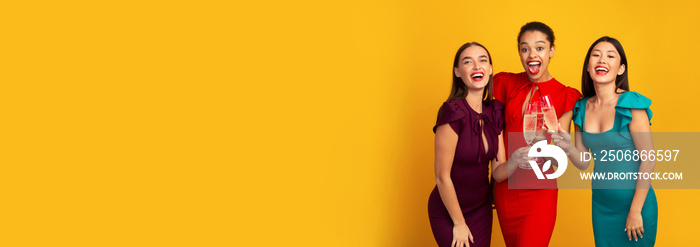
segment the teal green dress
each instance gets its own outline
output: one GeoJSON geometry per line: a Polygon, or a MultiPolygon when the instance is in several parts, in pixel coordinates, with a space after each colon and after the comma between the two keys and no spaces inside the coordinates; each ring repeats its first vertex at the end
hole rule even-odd
{"type": "MultiPolygon", "coordinates": [[[[627,216],[629,212],[634,194],[637,180],[630,178],[623,180],[592,180],[592,221],[596,247],[611,246],[654,246],[657,232],[658,207],[656,197],[653,188],[650,188],[643,206],[642,211],[644,233],[642,238],[630,241],[625,231],[627,216]]],[[[623,153],[627,150],[632,151],[636,150],[628,125],[632,119],[630,109],[644,109],[651,121],[652,113],[649,108],[651,100],[636,92],[624,92],[619,96],[616,108],[614,127],[606,132],[596,133],[589,133],[585,131],[585,119],[587,98],[578,100],[573,110],[573,121],[581,130],[583,143],[589,148],[595,159],[594,166],[594,173],[621,172],[638,172],[641,161],[623,161],[611,160],[610,149],[617,153],[620,149],[623,153]],[[606,161],[602,160],[607,154],[606,161]]]]}

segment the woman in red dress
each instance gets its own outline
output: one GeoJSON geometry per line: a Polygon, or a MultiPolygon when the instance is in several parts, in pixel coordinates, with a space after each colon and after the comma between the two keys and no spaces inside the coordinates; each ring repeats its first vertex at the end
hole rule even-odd
{"type": "MultiPolygon", "coordinates": [[[[522,27],[518,36],[518,48],[521,62],[526,72],[514,73],[501,72],[494,76],[494,98],[505,104],[505,128],[504,139],[507,155],[515,150],[509,150],[527,145],[522,135],[524,110],[527,103],[538,100],[542,95],[549,95],[558,117],[560,124],[565,130],[569,130],[573,107],[581,95],[578,90],[565,86],[552,77],[548,70],[548,65],[555,51],[553,30],[542,22],[530,22],[522,27]]],[[[556,219],[558,191],[555,179],[538,180],[532,170],[517,168],[513,174],[503,181],[495,177],[494,199],[501,228],[507,246],[525,246],[529,247],[548,246],[551,238],[556,219]]],[[[553,173],[551,169],[545,173],[553,173]]]]}

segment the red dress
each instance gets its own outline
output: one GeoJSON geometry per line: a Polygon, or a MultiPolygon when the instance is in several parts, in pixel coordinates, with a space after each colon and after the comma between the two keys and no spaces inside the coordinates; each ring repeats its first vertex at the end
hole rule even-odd
{"type": "MultiPolygon", "coordinates": [[[[555,225],[558,193],[556,180],[538,180],[532,170],[525,170],[518,168],[508,180],[494,184],[494,199],[501,228],[507,246],[525,246],[529,247],[548,246],[555,225]],[[518,189],[508,187],[518,184],[518,189]]],[[[538,87],[531,99],[538,99],[543,95],[549,95],[559,119],[566,112],[573,109],[577,100],[581,98],[579,91],[573,88],[565,86],[554,79],[544,82],[536,83],[529,81],[525,72],[517,74],[502,72],[494,75],[494,97],[505,104],[505,123],[504,140],[508,159],[516,147],[521,147],[526,145],[522,135],[523,127],[523,105],[534,85],[538,87]],[[509,137],[509,131],[513,135],[509,137]]],[[[550,169],[547,173],[553,173],[553,169],[550,169]]]]}

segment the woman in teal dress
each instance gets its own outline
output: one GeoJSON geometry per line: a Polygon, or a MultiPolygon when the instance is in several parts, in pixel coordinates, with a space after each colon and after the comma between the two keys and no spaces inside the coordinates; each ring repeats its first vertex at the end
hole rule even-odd
{"type": "Polygon", "coordinates": [[[574,144],[568,134],[562,129],[553,137],[555,144],[567,152],[570,160],[579,170],[586,170],[591,162],[581,160],[581,153],[590,151],[595,160],[594,173],[601,174],[606,177],[618,176],[617,180],[592,180],[592,221],[596,246],[654,246],[657,232],[658,207],[656,197],[649,179],[645,179],[640,173],[653,173],[655,162],[650,160],[648,154],[653,148],[650,125],[652,113],[649,108],[651,100],[636,92],[630,92],[627,79],[628,67],[625,53],[619,41],[606,36],[595,41],[588,51],[583,67],[582,84],[583,98],[576,103],[573,112],[576,136],[574,144]]]}

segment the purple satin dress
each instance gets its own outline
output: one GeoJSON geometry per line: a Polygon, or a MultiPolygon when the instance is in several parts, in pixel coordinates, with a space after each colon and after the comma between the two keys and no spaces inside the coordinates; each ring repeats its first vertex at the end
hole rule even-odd
{"type": "MultiPolygon", "coordinates": [[[[490,246],[493,213],[491,208],[492,192],[489,180],[489,162],[496,157],[498,150],[498,136],[503,129],[504,123],[503,111],[505,106],[500,102],[494,99],[491,104],[484,103],[481,115],[473,110],[467,103],[465,99],[454,99],[444,103],[439,112],[437,123],[433,129],[434,133],[439,125],[448,124],[457,133],[459,137],[451,170],[451,177],[462,213],[470,230],[474,237],[474,242],[471,246],[482,247],[490,246]],[[487,152],[482,137],[482,130],[486,137],[488,145],[487,152]]],[[[454,225],[436,186],[430,195],[428,203],[428,213],[433,234],[439,246],[450,246],[453,238],[452,234],[454,225]]]]}

